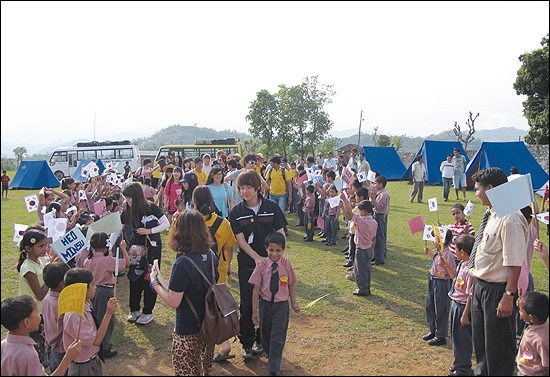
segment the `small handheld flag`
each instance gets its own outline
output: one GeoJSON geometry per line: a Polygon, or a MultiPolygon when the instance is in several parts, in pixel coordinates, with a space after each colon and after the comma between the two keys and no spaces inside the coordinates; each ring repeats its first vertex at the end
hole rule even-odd
{"type": "Polygon", "coordinates": [[[76,283],[70,285],[66,287],[60,292],[58,300],[58,317],[62,314],[69,312],[80,314],[82,317],[84,314],[84,306],[86,299],[87,290],[88,288],[86,283],[76,283]]]}
{"type": "Polygon", "coordinates": [[[361,172],[357,175],[357,178],[359,182],[363,182],[367,180],[367,174],[363,171],[361,172]]]}
{"type": "Polygon", "coordinates": [[[331,294],[327,294],[317,299],[312,301],[302,308],[302,310],[311,308],[313,305],[325,297],[331,294]]]}
{"type": "Polygon", "coordinates": [[[437,198],[431,198],[433,199],[428,199],[429,208],[430,212],[437,211],[438,211],[438,209],[437,198]]]}
{"type": "Polygon", "coordinates": [[[469,200],[464,210],[464,215],[469,217],[470,216],[471,216],[474,205],[474,204],[469,200]]]}
{"type": "Polygon", "coordinates": [[[424,216],[418,216],[409,220],[408,219],[408,223],[412,234],[414,235],[415,233],[423,231],[425,223],[424,222],[424,216]]]}
{"type": "Polygon", "coordinates": [[[28,212],[37,211],[38,209],[39,202],[36,194],[32,194],[24,197],[27,209],[28,212]]]}

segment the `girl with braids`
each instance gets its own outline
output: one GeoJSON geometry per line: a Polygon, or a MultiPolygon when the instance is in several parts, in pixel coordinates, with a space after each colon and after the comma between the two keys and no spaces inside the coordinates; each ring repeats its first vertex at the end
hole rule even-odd
{"type": "MultiPolygon", "coordinates": [[[[214,242],[212,249],[216,254],[219,262],[218,267],[218,271],[219,277],[216,283],[223,283],[228,284],[228,277],[231,272],[230,267],[233,255],[233,247],[236,242],[231,226],[228,220],[214,213],[213,208],[213,200],[210,189],[205,186],[198,186],[193,192],[193,198],[194,208],[202,214],[214,242]]],[[[222,344],[218,354],[213,361],[218,362],[236,357],[233,355],[229,355],[231,348],[229,339],[222,344]]],[[[217,168],[215,166],[212,171],[217,168]]]]}
{"type": "MultiPolygon", "coordinates": [[[[48,246],[48,239],[45,233],[37,229],[27,229],[24,234],[20,244],[20,249],[21,253],[17,267],[19,274],[19,295],[28,295],[36,300],[38,307],[38,312],[42,318],[42,299],[48,294],[49,288],[43,281],[43,266],[38,258],[47,256],[48,246]]],[[[44,367],[49,367],[48,357],[45,346],[45,337],[43,325],[44,321],[42,319],[38,330],[30,333],[29,336],[37,343],[35,347],[41,362],[44,367]]]]}
{"type": "MultiPolygon", "coordinates": [[[[142,257],[138,265],[131,266],[128,275],[130,282],[129,306],[131,313],[126,320],[144,325],[154,320],[152,312],[155,305],[157,296],[149,286],[149,275],[147,270],[141,270],[140,266],[147,268],[156,259],[161,260],[162,241],[160,233],[170,227],[170,222],[157,205],[146,200],[141,187],[139,183],[135,182],[126,186],[122,193],[126,200],[120,220],[125,227],[124,237],[130,248],[134,245],[147,247],[147,255],[142,257]],[[144,302],[143,313],[140,312],[140,304],[142,293],[144,302]]],[[[121,231],[110,234],[110,245],[114,245],[121,231]]]]}
{"type": "MultiPolygon", "coordinates": [[[[98,318],[103,318],[107,310],[108,302],[110,298],[114,297],[115,272],[116,258],[108,247],[107,243],[109,239],[108,235],[104,232],[95,232],[90,239],[90,247],[86,258],[83,264],[84,268],[91,271],[94,277],[94,283],[97,288],[94,296],[91,300],[94,309],[98,318]]],[[[115,356],[118,352],[111,348],[111,336],[114,329],[115,321],[115,317],[111,316],[110,322],[102,342],[102,348],[105,352],[105,357],[109,358],[115,356]]],[[[124,258],[119,261],[118,271],[123,271],[130,261],[126,248],[126,241],[122,240],[120,243],[120,249],[124,258]]]]}

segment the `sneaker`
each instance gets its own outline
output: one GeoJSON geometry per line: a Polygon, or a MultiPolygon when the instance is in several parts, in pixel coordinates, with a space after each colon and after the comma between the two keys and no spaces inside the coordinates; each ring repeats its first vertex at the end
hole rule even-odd
{"type": "Polygon", "coordinates": [[[134,311],[130,313],[127,318],[127,321],[132,322],[136,322],[136,320],[140,317],[141,313],[140,311],[134,311]]]}
{"type": "Polygon", "coordinates": [[[252,348],[247,348],[243,347],[241,351],[241,356],[242,354],[243,359],[247,360],[251,360],[253,356],[252,352],[252,348]]]}
{"type": "Polygon", "coordinates": [[[255,355],[259,355],[263,353],[263,348],[261,344],[262,343],[255,342],[252,348],[252,354],[255,355]]]}
{"type": "Polygon", "coordinates": [[[142,314],[136,321],[136,323],[141,325],[145,325],[149,323],[153,320],[153,314],[142,314]]]}

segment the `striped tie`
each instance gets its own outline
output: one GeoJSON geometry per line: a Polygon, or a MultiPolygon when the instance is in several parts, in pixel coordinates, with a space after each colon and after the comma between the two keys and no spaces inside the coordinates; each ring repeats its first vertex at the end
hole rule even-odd
{"type": "Polygon", "coordinates": [[[470,256],[468,265],[469,269],[473,269],[475,264],[475,257],[477,249],[483,237],[485,227],[486,227],[488,219],[490,215],[490,210],[488,209],[485,213],[483,217],[482,222],[478,231],[470,256]]]}

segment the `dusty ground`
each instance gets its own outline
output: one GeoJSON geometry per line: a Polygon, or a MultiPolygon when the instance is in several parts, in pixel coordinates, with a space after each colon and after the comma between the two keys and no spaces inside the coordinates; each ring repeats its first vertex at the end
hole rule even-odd
{"type": "MultiPolygon", "coordinates": [[[[419,337],[423,334],[412,334],[405,329],[395,328],[384,341],[370,342],[368,334],[354,344],[349,344],[345,336],[333,331],[337,324],[315,315],[293,316],[290,321],[288,334],[280,375],[441,375],[446,376],[453,360],[450,339],[444,347],[430,347],[419,337]]],[[[131,345],[117,347],[120,355],[108,360],[104,367],[104,375],[174,375],[172,367],[169,343],[165,348],[156,350],[150,349],[143,355],[129,355],[131,345]]],[[[267,375],[265,355],[255,356],[254,360],[245,362],[240,355],[241,347],[238,341],[233,344],[232,353],[236,355],[234,359],[214,364],[212,375],[233,375],[238,376],[267,375]]]]}

